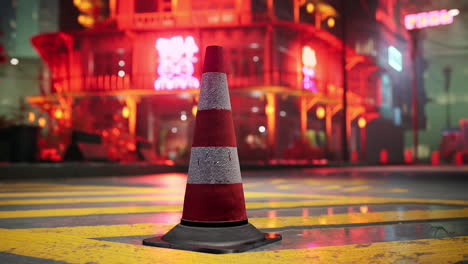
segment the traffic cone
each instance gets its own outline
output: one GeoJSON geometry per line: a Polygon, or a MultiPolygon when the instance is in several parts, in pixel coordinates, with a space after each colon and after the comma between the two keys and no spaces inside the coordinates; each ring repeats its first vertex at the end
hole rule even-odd
{"type": "Polygon", "coordinates": [[[274,233],[263,233],[249,223],[246,214],[245,203],[232,115],[226,75],[223,61],[222,46],[208,46],[206,50],[194,135],[188,173],[183,212],[181,222],[164,235],[143,240],[144,245],[220,254],[242,252],[281,240],[281,235],[274,233]]]}

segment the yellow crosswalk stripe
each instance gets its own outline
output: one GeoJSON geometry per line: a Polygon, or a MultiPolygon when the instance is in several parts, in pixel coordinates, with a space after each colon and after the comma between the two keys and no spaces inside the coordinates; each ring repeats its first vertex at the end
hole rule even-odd
{"type": "MultiPolygon", "coordinates": [[[[63,198],[49,199],[43,198],[37,199],[27,199],[5,200],[0,200],[0,205],[35,205],[46,204],[89,203],[120,202],[127,202],[150,201],[160,201],[164,200],[177,201],[183,199],[183,195],[157,196],[121,196],[119,192],[118,192],[112,194],[120,196],[115,197],[85,197],[63,198]]],[[[330,195],[317,195],[299,194],[277,193],[265,193],[249,192],[245,192],[245,198],[273,198],[277,197],[280,198],[302,198],[325,199],[330,199],[330,195]]],[[[109,194],[107,191],[105,194],[109,194]]],[[[342,196],[339,197],[342,199],[342,196]]]]}
{"type": "MultiPolygon", "coordinates": [[[[413,210],[405,211],[404,214],[393,211],[362,213],[354,213],[327,215],[309,216],[276,217],[272,218],[249,218],[249,222],[261,229],[266,228],[280,228],[294,226],[315,226],[353,224],[365,224],[381,222],[387,222],[425,220],[443,219],[464,218],[468,217],[468,208],[463,209],[439,210],[413,210]]],[[[34,228],[28,230],[34,233],[51,233],[64,234],[86,238],[110,237],[125,236],[138,236],[164,233],[177,223],[168,224],[160,223],[151,223],[149,224],[142,224],[120,225],[98,226],[63,227],[51,228],[34,228]]]]}
{"type": "Polygon", "coordinates": [[[286,180],[284,179],[274,179],[269,182],[273,184],[278,184],[286,182],[286,180]]]}
{"type": "Polygon", "coordinates": [[[45,184],[38,183],[34,184],[12,184],[0,185],[0,190],[5,191],[16,191],[19,189],[27,189],[50,190],[60,189],[75,190],[92,190],[96,189],[109,190],[128,190],[147,189],[151,189],[156,187],[137,187],[139,186],[133,187],[126,186],[110,185],[83,185],[61,184],[45,184]]]}
{"type": "Polygon", "coordinates": [[[66,204],[89,203],[94,203],[117,202],[130,202],[153,201],[183,201],[184,195],[178,195],[176,196],[141,196],[119,197],[102,197],[90,198],[82,197],[72,198],[50,199],[30,199],[8,200],[0,200],[0,205],[30,205],[53,204],[66,204]]]}
{"type": "Polygon", "coordinates": [[[408,189],[396,188],[391,188],[393,189],[389,189],[388,191],[394,193],[406,193],[410,191],[408,189]]]}
{"type": "MultiPolygon", "coordinates": [[[[154,205],[152,206],[132,206],[110,207],[80,208],[58,209],[19,210],[11,211],[0,211],[0,218],[18,218],[37,217],[60,216],[96,215],[97,214],[117,214],[140,213],[172,212],[182,210],[181,205],[154,205]]],[[[361,198],[357,197],[353,198],[349,197],[345,200],[315,200],[293,201],[252,202],[247,202],[246,205],[247,209],[276,208],[289,208],[298,207],[321,206],[346,205],[357,204],[371,204],[392,203],[397,201],[402,202],[413,202],[417,201],[422,202],[439,201],[440,203],[444,202],[448,204],[468,204],[468,201],[453,201],[414,199],[386,198],[372,198],[365,197],[361,198]]]]}
{"type": "Polygon", "coordinates": [[[285,185],[280,185],[276,186],[276,189],[283,190],[288,190],[293,189],[298,187],[298,185],[294,184],[283,184],[285,185]]]}
{"type": "Polygon", "coordinates": [[[342,190],[346,192],[355,192],[365,190],[367,190],[371,187],[367,185],[362,185],[360,186],[351,187],[347,188],[343,188],[342,190]]]}
{"type": "MultiPolygon", "coordinates": [[[[45,198],[37,199],[26,199],[4,200],[0,200],[0,205],[30,205],[53,204],[66,204],[89,203],[123,202],[166,201],[183,201],[184,196],[182,195],[142,196],[121,196],[113,197],[115,196],[107,197],[85,197],[63,198],[49,199],[45,198]]],[[[256,193],[246,192],[244,196],[247,198],[266,198],[264,199],[273,198],[299,198],[329,199],[327,196],[315,195],[288,194],[276,193],[269,193],[265,196],[260,193],[256,193]]]]}
{"type": "Polygon", "coordinates": [[[107,207],[85,208],[57,209],[29,210],[5,211],[0,211],[0,218],[17,218],[40,217],[46,217],[69,216],[91,215],[104,214],[120,214],[143,213],[170,212],[181,211],[181,205],[156,205],[154,206],[137,206],[115,207],[107,207]]]}
{"type": "Polygon", "coordinates": [[[135,188],[133,189],[118,189],[114,190],[94,191],[65,191],[43,192],[29,192],[7,193],[0,193],[0,198],[28,197],[39,197],[62,196],[77,196],[84,195],[82,196],[101,195],[110,195],[133,194],[146,194],[151,193],[155,194],[162,193],[179,193],[184,192],[184,189],[155,188],[135,188]]]}
{"type": "Polygon", "coordinates": [[[202,263],[206,264],[223,263],[251,263],[254,259],[256,264],[287,263],[371,263],[377,264],[382,263],[401,263],[405,262],[420,263],[453,263],[466,259],[466,252],[468,252],[468,236],[461,237],[404,241],[383,242],[373,243],[365,246],[355,245],[331,246],[325,247],[252,252],[240,254],[217,255],[128,244],[87,239],[61,234],[55,234],[33,233],[27,230],[16,230],[0,229],[2,240],[0,244],[0,251],[20,255],[78,264],[95,263],[115,264],[119,263],[134,264],[141,264],[166,263],[168,259],[173,263],[202,263]]]}

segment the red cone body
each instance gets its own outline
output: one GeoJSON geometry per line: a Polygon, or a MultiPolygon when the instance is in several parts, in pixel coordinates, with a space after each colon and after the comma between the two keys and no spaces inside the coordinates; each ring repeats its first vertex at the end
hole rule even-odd
{"type": "Polygon", "coordinates": [[[182,220],[184,224],[188,222],[216,223],[220,222],[228,224],[228,222],[239,223],[247,221],[242,182],[240,171],[232,114],[226,75],[223,64],[222,47],[216,46],[208,46],[206,52],[198,108],[187,183],[182,220]]]}

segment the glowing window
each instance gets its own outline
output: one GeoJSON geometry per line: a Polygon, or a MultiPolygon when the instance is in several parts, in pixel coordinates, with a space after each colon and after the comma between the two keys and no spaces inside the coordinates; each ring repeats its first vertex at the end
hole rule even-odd
{"type": "Polygon", "coordinates": [[[193,37],[189,36],[184,39],[182,36],[177,36],[170,38],[158,38],[155,46],[159,55],[159,64],[157,70],[159,77],[154,83],[155,90],[191,89],[199,88],[200,84],[198,79],[193,76],[194,72],[194,64],[198,60],[195,54],[198,53],[199,49],[195,42],[193,37]]]}
{"type": "Polygon", "coordinates": [[[302,63],[303,65],[302,70],[303,76],[303,80],[302,84],[304,89],[309,90],[313,92],[317,92],[316,77],[315,69],[314,69],[317,63],[315,52],[311,47],[307,46],[304,46],[302,52],[302,63]]]}
{"type": "Polygon", "coordinates": [[[402,70],[402,55],[400,51],[394,47],[393,46],[389,46],[388,49],[388,64],[394,69],[399,72],[403,71],[402,70]]]}

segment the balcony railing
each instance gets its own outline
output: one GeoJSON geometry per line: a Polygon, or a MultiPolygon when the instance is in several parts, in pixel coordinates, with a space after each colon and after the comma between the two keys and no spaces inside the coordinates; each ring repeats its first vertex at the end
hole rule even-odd
{"type": "MultiPolygon", "coordinates": [[[[77,92],[89,94],[98,93],[104,93],[123,92],[135,90],[147,90],[148,94],[154,91],[154,83],[157,77],[155,74],[128,74],[122,77],[115,74],[113,75],[85,76],[56,78],[52,78],[52,88],[50,92],[54,94],[64,94],[77,92]]],[[[258,88],[271,86],[290,87],[291,92],[303,90],[298,82],[298,78],[296,72],[274,72],[267,74],[252,74],[244,76],[236,76],[228,73],[228,82],[230,90],[258,87],[258,88]],[[267,82],[266,78],[270,78],[271,82],[267,82]]],[[[369,86],[360,87],[363,83],[349,82],[350,94],[349,100],[351,104],[367,105],[371,105],[375,104],[375,94],[368,90],[369,86]]],[[[342,88],[332,88],[317,80],[318,93],[340,101],[342,97],[342,88]]],[[[173,90],[164,90],[161,92],[178,93],[185,89],[176,88],[173,90]]],[[[43,90],[44,95],[48,93],[43,90]]]]}
{"type": "Polygon", "coordinates": [[[150,29],[181,27],[206,26],[214,25],[218,26],[241,25],[246,25],[261,21],[267,21],[269,18],[266,13],[259,13],[237,12],[233,10],[224,10],[195,11],[183,13],[170,12],[150,13],[137,13],[130,15],[121,15],[117,16],[117,20],[119,28],[150,29]]]}

